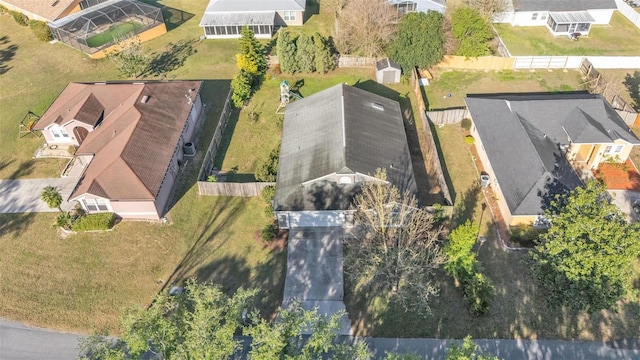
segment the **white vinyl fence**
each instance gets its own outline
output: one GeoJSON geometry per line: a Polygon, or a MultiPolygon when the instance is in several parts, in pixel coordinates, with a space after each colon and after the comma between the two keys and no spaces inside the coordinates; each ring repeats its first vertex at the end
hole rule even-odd
{"type": "Polygon", "coordinates": [[[630,21],[637,27],[640,28],[640,13],[639,13],[629,5],[622,0],[615,0],[617,7],[618,11],[621,13],[630,21]]]}
{"type": "MultiPolygon", "coordinates": [[[[513,68],[516,69],[578,69],[584,56],[516,56],[513,68]]],[[[599,69],[635,69],[640,68],[640,56],[588,56],[587,58],[593,66],[599,69]]]]}

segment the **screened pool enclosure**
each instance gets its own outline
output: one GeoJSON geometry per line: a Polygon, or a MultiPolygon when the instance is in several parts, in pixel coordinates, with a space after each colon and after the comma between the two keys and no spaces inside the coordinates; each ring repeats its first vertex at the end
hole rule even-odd
{"type": "Polygon", "coordinates": [[[164,23],[160,8],[132,0],[110,0],[87,8],[48,24],[54,37],[59,41],[89,54],[93,54],[112,45],[124,36],[139,34],[164,23]]]}

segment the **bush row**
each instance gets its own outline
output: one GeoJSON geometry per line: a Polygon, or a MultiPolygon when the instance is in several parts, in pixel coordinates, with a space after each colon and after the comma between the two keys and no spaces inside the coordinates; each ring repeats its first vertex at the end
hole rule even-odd
{"type": "Polygon", "coordinates": [[[72,228],[73,231],[85,231],[102,230],[106,230],[110,229],[114,226],[116,219],[115,213],[96,213],[80,217],[73,225],[72,228]]]}
{"type": "Polygon", "coordinates": [[[12,17],[17,24],[23,26],[31,28],[37,38],[42,41],[47,42],[53,40],[52,34],[47,24],[44,22],[36,20],[30,20],[27,16],[20,12],[10,10],[0,5],[0,15],[7,13],[12,17]]]}

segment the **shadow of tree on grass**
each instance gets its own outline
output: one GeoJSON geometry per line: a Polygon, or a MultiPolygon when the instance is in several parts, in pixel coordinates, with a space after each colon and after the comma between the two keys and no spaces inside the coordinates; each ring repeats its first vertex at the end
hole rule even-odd
{"type": "Polygon", "coordinates": [[[7,64],[11,59],[12,60],[16,53],[18,48],[17,44],[13,44],[7,45],[10,41],[8,36],[4,35],[5,36],[0,37],[0,45],[2,46],[0,49],[0,75],[4,74],[12,68],[7,64]]]}
{"type": "Polygon", "coordinates": [[[187,58],[196,52],[198,52],[194,49],[195,39],[182,39],[175,43],[169,43],[165,51],[161,53],[156,53],[152,54],[152,58],[149,65],[149,75],[153,76],[166,77],[169,72],[176,70],[183,66],[187,58]]]}
{"type": "Polygon", "coordinates": [[[640,71],[636,70],[633,74],[634,75],[628,74],[625,75],[625,79],[623,83],[625,85],[632,100],[632,104],[631,105],[636,112],[640,112],[640,71]]]}

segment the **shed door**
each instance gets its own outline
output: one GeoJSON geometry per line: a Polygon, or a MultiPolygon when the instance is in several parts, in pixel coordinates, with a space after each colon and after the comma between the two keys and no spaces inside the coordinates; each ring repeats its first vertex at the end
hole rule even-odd
{"type": "Polygon", "coordinates": [[[391,70],[385,70],[387,71],[383,71],[383,83],[387,84],[392,83],[390,84],[395,83],[395,71],[391,70]]]}

